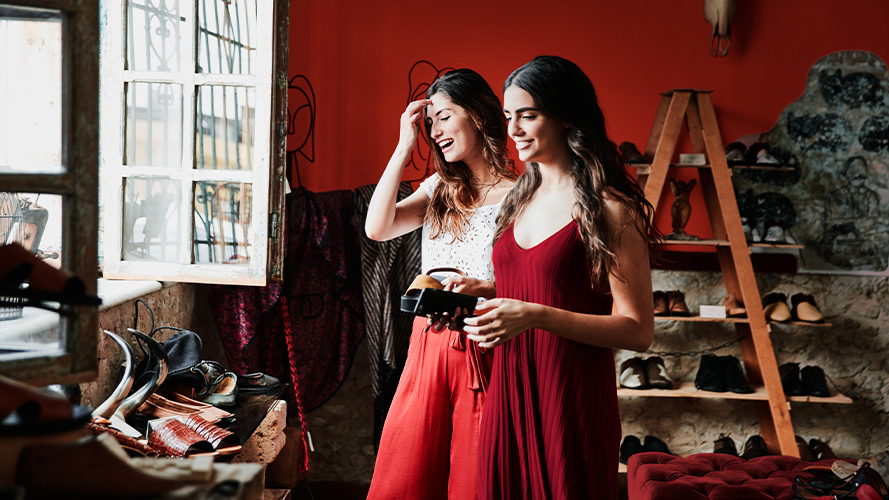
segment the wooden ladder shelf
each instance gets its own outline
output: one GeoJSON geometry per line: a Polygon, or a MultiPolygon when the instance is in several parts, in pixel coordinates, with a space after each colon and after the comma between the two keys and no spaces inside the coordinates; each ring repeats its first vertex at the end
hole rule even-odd
{"type": "Polygon", "coordinates": [[[745,323],[734,323],[738,336],[749,383],[764,385],[768,397],[767,401],[754,401],[762,435],[772,453],[800,457],[789,412],[789,404],[784,394],[773,347],[750,257],[750,248],[746,240],[726,158],[710,94],[707,90],[678,89],[663,94],[644,156],[651,164],[651,168],[638,171],[638,180],[649,202],[657,208],[684,119],[686,124],[694,153],[705,154],[707,164],[697,166],[703,195],[715,240],[727,240],[729,245],[715,245],[727,292],[743,299],[749,320],[745,323]]]}

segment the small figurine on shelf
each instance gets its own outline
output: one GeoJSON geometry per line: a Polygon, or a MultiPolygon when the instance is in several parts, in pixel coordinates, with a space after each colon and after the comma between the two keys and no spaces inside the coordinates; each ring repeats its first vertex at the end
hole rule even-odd
{"type": "Polygon", "coordinates": [[[671,210],[673,232],[666,236],[665,239],[670,240],[699,240],[700,238],[696,236],[686,234],[685,229],[689,219],[691,211],[691,205],[689,199],[690,194],[696,184],[696,180],[693,179],[687,182],[670,178],[670,186],[674,199],[671,210]]]}

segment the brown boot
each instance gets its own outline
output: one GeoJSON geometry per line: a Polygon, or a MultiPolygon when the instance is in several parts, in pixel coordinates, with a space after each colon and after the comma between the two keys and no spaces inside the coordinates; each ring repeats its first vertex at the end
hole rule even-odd
{"type": "Polygon", "coordinates": [[[668,291],[667,294],[668,306],[671,316],[684,317],[689,317],[691,315],[685,301],[684,295],[681,291],[675,290],[673,291],[668,291]]]}
{"type": "Polygon", "coordinates": [[[668,306],[667,294],[662,291],[653,291],[654,309],[654,316],[669,316],[670,312],[668,306]]]}
{"type": "Polygon", "coordinates": [[[734,294],[730,293],[723,299],[723,304],[726,310],[727,317],[746,317],[747,315],[743,302],[737,298],[734,294]]]}

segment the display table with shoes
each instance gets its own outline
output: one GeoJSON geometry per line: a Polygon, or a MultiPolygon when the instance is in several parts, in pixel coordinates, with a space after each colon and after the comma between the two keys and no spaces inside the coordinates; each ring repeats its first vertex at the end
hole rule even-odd
{"type": "Polygon", "coordinates": [[[721,453],[705,453],[682,457],[653,452],[634,454],[628,461],[627,477],[629,498],[640,500],[739,499],[793,499],[795,494],[793,488],[797,476],[810,477],[810,481],[816,479],[816,474],[803,469],[817,464],[829,467],[834,459],[809,462],[788,456],[765,456],[750,460],[721,453]]]}

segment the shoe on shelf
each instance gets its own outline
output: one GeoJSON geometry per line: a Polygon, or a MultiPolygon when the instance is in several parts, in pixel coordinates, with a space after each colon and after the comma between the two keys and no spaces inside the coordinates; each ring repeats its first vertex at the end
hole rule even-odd
{"type": "Polygon", "coordinates": [[[824,372],[819,366],[805,366],[800,372],[801,385],[803,394],[818,397],[831,397],[824,372]]]}
{"type": "Polygon", "coordinates": [[[59,433],[82,428],[91,420],[92,410],[89,406],[72,404],[66,397],[52,390],[37,388],[10,378],[0,375],[0,436],[48,434],[59,433]]]}
{"type": "Polygon", "coordinates": [[[685,301],[684,293],[677,290],[666,292],[668,304],[668,308],[671,316],[684,317],[689,317],[691,315],[685,301]]]}
{"type": "Polygon", "coordinates": [[[726,392],[726,384],[724,364],[720,357],[712,354],[706,354],[701,357],[699,368],[694,380],[695,386],[698,390],[713,392],[726,392]]]}
{"type": "Polygon", "coordinates": [[[808,444],[816,460],[834,459],[837,458],[833,451],[827,444],[822,441],[818,439],[813,438],[809,440],[808,444]]]}
{"type": "Polygon", "coordinates": [[[208,394],[202,397],[202,402],[221,408],[229,408],[235,406],[238,394],[237,377],[233,372],[227,371],[210,387],[208,394]]]}
{"type": "Polygon", "coordinates": [[[721,435],[714,443],[714,449],[713,453],[726,454],[735,456],[739,456],[737,450],[733,440],[727,436],[721,435]]]}
{"type": "Polygon", "coordinates": [[[791,362],[779,366],[779,373],[784,391],[786,396],[799,396],[804,394],[800,376],[800,371],[799,364],[791,362]]]}
{"type": "Polygon", "coordinates": [[[650,387],[656,389],[664,389],[669,390],[673,389],[673,382],[666,370],[664,362],[662,358],[657,356],[644,359],[645,373],[650,387]]]}
{"type": "Polygon", "coordinates": [[[732,293],[728,293],[722,302],[726,310],[726,317],[747,317],[746,309],[742,301],[732,293]]]}
{"type": "Polygon", "coordinates": [[[654,309],[654,316],[670,316],[670,311],[668,307],[668,301],[666,292],[661,291],[653,291],[654,309]]]}
{"type": "Polygon", "coordinates": [[[650,435],[645,435],[643,443],[643,450],[646,452],[659,452],[668,454],[672,454],[665,442],[658,438],[654,436],[650,435]]]}
{"type": "Polygon", "coordinates": [[[791,314],[786,302],[787,299],[786,294],[779,292],[772,292],[763,297],[763,305],[766,318],[769,321],[783,322],[791,319],[791,314]]]}
{"type": "Polygon", "coordinates": [[[765,146],[756,153],[756,164],[778,165],[781,162],[773,156],[765,146]]]}
{"type": "Polygon", "coordinates": [[[745,444],[742,457],[748,460],[769,455],[769,454],[765,440],[759,435],[752,435],[745,444]]]}
{"type": "Polygon", "coordinates": [[[796,435],[795,437],[798,448],[800,455],[801,460],[810,462],[815,461],[814,455],[803,437],[796,435]]]}
{"type": "Polygon", "coordinates": [[[11,298],[23,298],[25,306],[37,307],[60,313],[59,308],[46,302],[57,302],[62,305],[87,306],[101,306],[101,299],[95,295],[87,294],[84,282],[69,271],[55,268],[17,243],[0,244],[0,296],[11,298]],[[22,286],[27,281],[28,287],[22,286]]]}
{"type": "Polygon", "coordinates": [[[627,435],[624,439],[620,446],[619,462],[626,465],[630,457],[635,454],[645,451],[641,442],[637,436],[627,435]]]}
{"type": "Polygon", "coordinates": [[[745,153],[747,148],[742,142],[732,142],[725,147],[725,156],[729,164],[739,164],[745,162],[745,153]]]}
{"type": "Polygon", "coordinates": [[[645,163],[644,157],[633,142],[626,141],[620,144],[619,149],[623,158],[625,163],[630,164],[636,164],[645,163]]]}
{"type": "Polygon", "coordinates": [[[814,323],[824,323],[824,318],[817,305],[813,296],[809,294],[798,293],[791,296],[792,315],[793,319],[800,321],[814,323]]]}
{"type": "Polygon", "coordinates": [[[731,392],[739,394],[749,394],[755,392],[748,383],[739,359],[733,356],[723,356],[722,361],[724,368],[726,389],[731,392]]]}
{"type": "Polygon", "coordinates": [[[633,357],[624,361],[621,365],[619,378],[620,386],[629,389],[650,389],[645,367],[642,360],[637,357],[633,357]]]}

